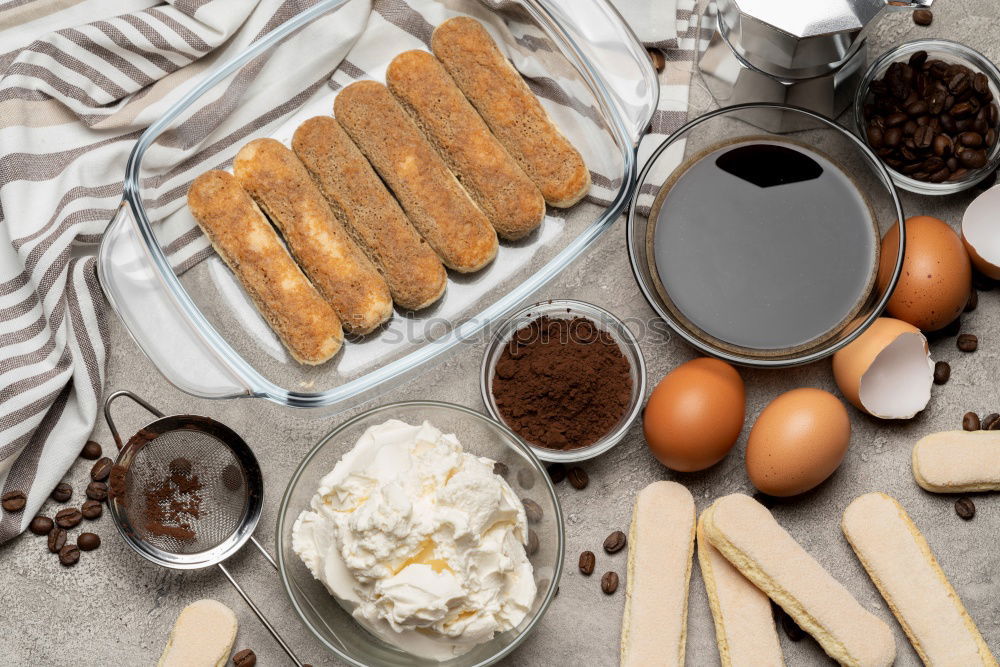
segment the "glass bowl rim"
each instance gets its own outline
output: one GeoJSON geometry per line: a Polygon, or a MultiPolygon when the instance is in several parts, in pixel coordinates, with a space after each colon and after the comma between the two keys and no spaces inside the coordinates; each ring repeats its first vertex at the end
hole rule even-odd
{"type": "Polygon", "coordinates": [[[628,409],[618,427],[588,446],[564,451],[548,449],[523,441],[541,460],[554,463],[574,463],[594,458],[610,450],[622,441],[641,411],[647,389],[646,365],[643,353],[634,335],[621,319],[604,308],[585,301],[573,299],[552,299],[540,301],[517,310],[499,324],[484,352],[481,364],[480,383],[482,399],[487,411],[492,418],[506,427],[489,389],[489,381],[496,364],[489,363],[495,351],[504,345],[508,336],[512,333],[509,329],[521,317],[536,312],[540,315],[569,311],[589,318],[599,318],[598,324],[610,324],[617,334],[615,342],[625,342],[623,353],[638,378],[638,384],[634,386],[628,409]]]}
{"type": "MultiPolygon", "coordinates": [[[[637,213],[638,195],[633,196],[627,211],[626,243],[633,276],[648,304],[682,339],[702,353],[740,366],[764,368],[786,368],[808,364],[826,358],[855,340],[879,318],[892,295],[902,271],[906,245],[905,217],[900,198],[890,172],[863,140],[835,121],[815,111],[783,103],[755,102],[715,108],[688,121],[656,146],[647,159],[637,178],[637,192],[659,158],[668,148],[686,137],[696,127],[719,116],[760,109],[774,109],[803,115],[840,134],[855,146],[880,177],[892,200],[897,216],[896,225],[899,231],[899,241],[896,260],[886,289],[870,312],[854,330],[841,339],[835,339],[808,353],[780,359],[753,357],[717,348],[691,333],[678,323],[666,308],[662,308],[646,283],[638,258],[640,251],[633,240],[637,213]]],[[[761,130],[772,135],[777,133],[761,130]]]]}
{"type": "Polygon", "coordinates": [[[503,424],[473,409],[449,402],[430,400],[409,400],[385,404],[366,410],[336,426],[317,441],[298,464],[287,484],[278,508],[275,535],[278,571],[286,594],[301,623],[330,651],[353,667],[369,667],[364,663],[358,661],[327,641],[307,618],[292,590],[292,586],[297,586],[289,575],[283,548],[285,520],[292,494],[307,466],[322,449],[339,434],[354,425],[377,414],[403,408],[415,408],[426,407],[453,410],[498,430],[509,439],[510,446],[524,454],[541,478],[554,508],[557,532],[557,551],[552,575],[548,589],[537,611],[529,621],[527,626],[495,654],[468,667],[484,667],[494,664],[511,653],[530,635],[549,608],[559,586],[565,554],[565,526],[562,512],[555,489],[543,464],[534,453],[516,434],[503,424]]]}
{"type": "MultiPolygon", "coordinates": [[[[993,88],[1000,94],[1000,68],[978,50],[956,41],[937,38],[921,38],[899,44],[887,50],[875,59],[866,70],[855,92],[853,104],[853,120],[856,131],[866,145],[863,112],[869,86],[877,74],[897,59],[920,50],[944,52],[968,65],[976,67],[987,76],[993,88]]],[[[966,178],[954,182],[934,183],[913,179],[893,169],[886,167],[896,186],[913,193],[928,196],[956,194],[972,187],[986,178],[1000,166],[1000,139],[995,144],[985,166],[971,171],[966,178]]]]}

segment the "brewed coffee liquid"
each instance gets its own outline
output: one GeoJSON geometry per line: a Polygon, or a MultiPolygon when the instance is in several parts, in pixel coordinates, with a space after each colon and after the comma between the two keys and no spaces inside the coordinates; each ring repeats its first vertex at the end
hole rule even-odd
{"type": "Polygon", "coordinates": [[[699,158],[674,180],[665,184],[650,217],[654,222],[651,253],[656,272],[674,311],[696,328],[731,346],[771,350],[793,349],[820,338],[846,323],[866,299],[874,279],[879,237],[869,206],[850,178],[827,158],[796,144],[759,139],[725,145],[699,158]]]}

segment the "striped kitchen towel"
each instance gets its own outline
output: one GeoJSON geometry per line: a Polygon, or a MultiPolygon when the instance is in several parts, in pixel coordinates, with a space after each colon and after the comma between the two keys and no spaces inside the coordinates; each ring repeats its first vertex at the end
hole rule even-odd
{"type": "MultiPolygon", "coordinates": [[[[0,544],[21,532],[73,462],[94,427],[102,392],[108,347],[108,308],[95,278],[94,255],[103,230],[120,202],[125,159],[141,132],[190,89],[205,71],[238,53],[317,0],[0,0],[0,494],[25,494],[26,506],[18,512],[0,512],[0,544]]],[[[146,161],[157,171],[143,180],[147,209],[154,220],[164,220],[159,238],[178,272],[209,256],[211,250],[198,228],[169,218],[183,206],[188,183],[203,170],[221,165],[243,144],[319,94],[336,90],[358,78],[378,77],[386,61],[384,44],[392,44],[394,52],[427,44],[429,28],[453,13],[428,0],[353,0],[347,7],[305,28],[344,46],[336,59],[279,49],[247,67],[183,121],[183,129],[151,149],[146,161]],[[292,98],[268,96],[269,81],[282,78],[282,90],[299,90],[292,98]]],[[[641,152],[676,128],[686,117],[688,81],[697,37],[693,0],[677,0],[675,20],[664,23],[662,34],[643,27],[644,36],[667,55],[661,100],[641,152]]],[[[571,95],[527,74],[536,91],[566,113],[582,113],[571,95]]],[[[614,0],[627,13],[649,0],[614,0]]],[[[601,174],[595,174],[594,201],[602,200],[601,174]]],[[[506,0],[481,0],[488,5],[514,4],[506,0]]],[[[533,40],[519,41],[530,50],[533,40]]]]}

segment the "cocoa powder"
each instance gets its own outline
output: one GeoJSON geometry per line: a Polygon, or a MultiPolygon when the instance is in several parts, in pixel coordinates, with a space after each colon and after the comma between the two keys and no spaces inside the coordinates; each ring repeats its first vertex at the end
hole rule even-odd
{"type": "Polygon", "coordinates": [[[493,378],[492,393],[500,415],[509,427],[530,443],[551,449],[566,450],[588,446],[606,435],[620,420],[628,408],[632,387],[629,363],[613,337],[587,318],[560,319],[542,316],[517,331],[505,347],[496,365],[493,378]]]}
{"type": "Polygon", "coordinates": [[[146,530],[153,535],[172,537],[181,541],[193,540],[196,536],[191,524],[193,520],[200,517],[202,498],[200,492],[202,488],[198,475],[191,473],[191,464],[187,459],[179,458],[171,461],[169,466],[170,474],[161,481],[145,490],[146,530]]]}

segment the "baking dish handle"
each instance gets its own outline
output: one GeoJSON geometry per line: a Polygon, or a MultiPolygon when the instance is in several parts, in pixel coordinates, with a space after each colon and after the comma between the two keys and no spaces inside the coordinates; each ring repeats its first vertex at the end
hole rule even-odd
{"type": "Polygon", "coordinates": [[[615,8],[606,0],[537,0],[563,29],[574,45],[595,67],[625,123],[634,144],[645,134],[657,105],[659,97],[659,83],[647,51],[615,8]]]}
{"type": "Polygon", "coordinates": [[[98,279],[106,296],[139,347],[168,380],[182,391],[204,398],[227,398],[251,395],[250,390],[212,350],[210,346],[194,328],[179,302],[157,270],[127,202],[122,202],[102,238],[97,264],[98,279]]]}

